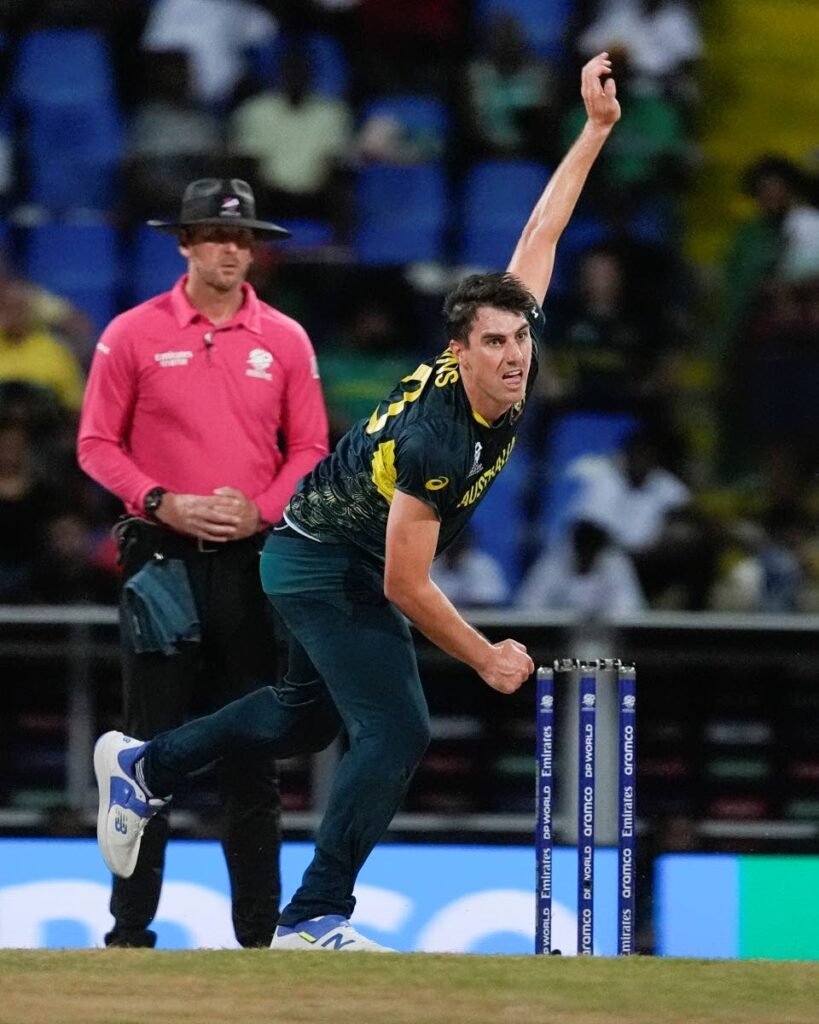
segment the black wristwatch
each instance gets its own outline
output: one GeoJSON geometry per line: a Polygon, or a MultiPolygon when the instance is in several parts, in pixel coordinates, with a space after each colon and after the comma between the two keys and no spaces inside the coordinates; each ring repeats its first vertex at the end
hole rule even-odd
{"type": "Polygon", "coordinates": [[[159,521],[157,513],[162,503],[164,496],[168,489],[158,486],[151,489],[145,496],[143,504],[144,511],[147,517],[154,521],[159,521]]]}

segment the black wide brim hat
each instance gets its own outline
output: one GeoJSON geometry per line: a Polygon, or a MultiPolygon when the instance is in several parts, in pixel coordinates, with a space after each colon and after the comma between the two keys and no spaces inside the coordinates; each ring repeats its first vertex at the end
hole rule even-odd
{"type": "Polygon", "coordinates": [[[240,179],[227,179],[209,178],[194,181],[186,187],[182,200],[179,219],[174,221],[148,220],[148,226],[176,235],[181,228],[198,225],[212,225],[247,228],[260,235],[269,238],[286,238],[291,236],[289,231],[274,223],[257,219],[255,197],[248,183],[240,179]]]}

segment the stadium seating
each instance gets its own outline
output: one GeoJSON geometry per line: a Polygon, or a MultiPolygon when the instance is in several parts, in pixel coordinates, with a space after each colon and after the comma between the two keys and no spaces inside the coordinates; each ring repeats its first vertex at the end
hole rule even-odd
{"type": "Polygon", "coordinates": [[[441,167],[432,163],[409,166],[373,164],[361,170],[356,185],[357,225],[355,244],[358,259],[362,264],[388,266],[411,262],[440,260],[443,256],[448,214],[446,181],[441,167]]]}
{"type": "Polygon", "coordinates": [[[301,253],[306,250],[315,250],[327,246],[333,245],[335,238],[333,226],[328,222],[310,219],[299,219],[277,218],[277,222],[287,230],[291,232],[291,239],[281,244],[285,245],[288,252],[297,252],[301,253]]]}
{"type": "Polygon", "coordinates": [[[567,524],[572,501],[580,484],[579,460],[586,456],[608,456],[619,450],[638,425],[635,417],[622,413],[588,412],[567,413],[555,423],[550,433],[545,460],[545,492],[540,507],[540,532],[543,542],[548,546],[554,544],[561,536],[567,524]]]}
{"type": "Polygon", "coordinates": [[[565,293],[571,290],[575,277],[575,269],[578,258],[588,249],[607,240],[609,233],[603,222],[592,216],[585,216],[581,213],[575,213],[561,235],[557,250],[554,268],[550,286],[550,294],[565,293]]]}
{"type": "Polygon", "coordinates": [[[118,310],[117,302],[120,279],[118,244],[116,230],[110,225],[102,222],[82,223],[67,223],[47,222],[29,228],[24,247],[24,272],[30,279],[67,298],[91,318],[97,330],[101,330],[118,310]]]}
{"type": "Polygon", "coordinates": [[[23,155],[29,186],[26,199],[56,212],[78,207],[107,210],[114,206],[117,198],[117,167],[122,151],[122,131],[115,96],[113,73],[107,46],[102,36],[87,30],[55,29],[31,32],[21,40],[10,83],[10,96],[25,125],[23,155]]]}
{"type": "Polygon", "coordinates": [[[32,32],[21,39],[10,83],[11,93],[17,106],[26,110],[47,104],[68,102],[77,106],[110,100],[114,92],[113,75],[107,46],[102,36],[90,30],[53,29],[32,32]]]}
{"type": "MultiPolygon", "coordinates": [[[[0,201],[9,194],[13,185],[13,168],[15,148],[15,142],[10,109],[5,97],[0,96],[0,201]]],[[[2,55],[0,50],[0,60],[2,55]]]]}
{"type": "Polygon", "coordinates": [[[475,163],[467,173],[462,196],[462,234],[458,260],[465,265],[490,269],[506,267],[513,252],[520,233],[549,178],[549,171],[541,164],[529,161],[493,161],[475,163]]]}
{"type": "Polygon", "coordinates": [[[137,229],[131,242],[128,281],[128,304],[136,304],[147,300],[165,291],[169,290],[185,270],[185,263],[179,252],[177,238],[145,226],[137,229]]]}
{"type": "Polygon", "coordinates": [[[533,463],[532,457],[526,449],[518,445],[501,473],[496,476],[491,486],[478,505],[470,521],[470,525],[476,545],[496,559],[503,569],[510,587],[514,588],[520,581],[522,574],[521,554],[527,523],[525,515],[525,504],[533,463]]]}
{"type": "MultiPolygon", "coordinates": [[[[327,97],[345,97],[349,90],[350,70],[347,58],[339,42],[331,36],[319,33],[310,33],[305,38],[305,47],[312,74],[312,87],[315,92],[327,97]]],[[[268,88],[275,88],[278,82],[281,59],[287,48],[294,41],[290,33],[279,34],[270,44],[252,48],[249,56],[251,71],[268,88]]]]}
{"type": "Polygon", "coordinates": [[[29,186],[27,200],[57,212],[79,207],[102,211],[114,208],[118,195],[118,168],[121,155],[121,126],[116,108],[108,102],[78,105],[69,102],[42,104],[29,112],[23,151],[27,165],[29,186]]]}
{"type": "Polygon", "coordinates": [[[532,49],[538,56],[549,59],[560,60],[564,53],[564,36],[569,18],[574,6],[573,0],[482,0],[477,0],[475,15],[479,26],[487,27],[498,15],[511,15],[518,21],[524,34],[532,49]]]}
{"type": "Polygon", "coordinates": [[[394,96],[382,96],[368,103],[361,112],[360,120],[362,124],[373,118],[391,118],[401,127],[403,140],[408,146],[426,154],[425,159],[438,158],[443,152],[450,133],[450,114],[444,103],[435,97],[416,94],[403,94],[394,96]]]}

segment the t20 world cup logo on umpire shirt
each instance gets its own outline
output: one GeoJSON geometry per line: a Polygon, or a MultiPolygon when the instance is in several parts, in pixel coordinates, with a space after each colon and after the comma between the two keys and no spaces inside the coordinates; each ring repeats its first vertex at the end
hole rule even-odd
{"type": "Polygon", "coordinates": [[[272,375],[267,371],[274,360],[274,356],[268,350],[257,348],[250,351],[247,361],[250,366],[246,371],[246,376],[253,377],[265,380],[272,380],[272,375]]]}

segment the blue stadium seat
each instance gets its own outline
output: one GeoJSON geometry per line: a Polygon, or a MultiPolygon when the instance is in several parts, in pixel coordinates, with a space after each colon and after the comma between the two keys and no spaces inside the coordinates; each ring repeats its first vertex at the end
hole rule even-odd
{"type": "Polygon", "coordinates": [[[588,249],[609,239],[609,232],[604,223],[596,218],[575,212],[561,236],[557,249],[554,269],[550,285],[550,294],[569,292],[574,284],[578,258],[588,249]]]}
{"type": "Polygon", "coordinates": [[[42,205],[55,212],[78,207],[102,210],[112,209],[118,197],[119,167],[122,154],[122,128],[117,109],[106,100],[75,105],[72,101],[45,103],[34,108],[28,113],[24,144],[29,183],[28,200],[42,205]]]}
{"type": "Polygon", "coordinates": [[[364,168],[358,175],[356,186],[357,219],[356,248],[359,261],[365,264],[386,266],[418,261],[436,261],[442,259],[448,212],[447,191],[443,170],[435,163],[410,166],[374,164],[364,168]]]}
{"type": "Polygon", "coordinates": [[[31,32],[21,40],[10,82],[11,94],[18,105],[26,109],[46,103],[70,101],[74,105],[103,100],[110,100],[114,93],[113,76],[109,52],[103,36],[91,30],[54,29],[31,32]]]}
{"type": "Polygon", "coordinates": [[[540,509],[540,533],[545,544],[552,545],[561,538],[567,525],[570,507],[580,484],[580,477],[576,471],[578,460],[585,456],[608,456],[619,450],[638,426],[638,420],[627,413],[578,412],[567,414],[556,422],[550,433],[545,462],[545,490],[540,509]]]}
{"type": "Polygon", "coordinates": [[[369,118],[382,117],[391,117],[401,126],[405,140],[428,153],[427,159],[437,159],[443,152],[450,134],[450,114],[445,104],[435,97],[418,94],[404,94],[400,95],[379,97],[367,104],[361,111],[360,120],[363,125],[369,118]]]}
{"type": "Polygon", "coordinates": [[[23,150],[30,187],[27,199],[58,212],[77,206],[109,210],[117,200],[117,166],[122,156],[122,129],[116,102],[113,71],[106,41],[102,35],[91,30],[53,29],[32,32],[21,39],[10,81],[10,95],[25,125],[23,150]]]}
{"type": "Polygon", "coordinates": [[[629,224],[629,234],[635,240],[645,244],[665,247],[678,241],[681,233],[680,217],[675,203],[662,196],[653,196],[649,193],[634,213],[629,224]]]}
{"type": "MultiPolygon", "coordinates": [[[[327,97],[344,98],[349,91],[350,69],[346,55],[340,43],[331,36],[319,33],[310,33],[305,38],[305,45],[312,72],[312,86],[315,92],[327,97]]],[[[293,39],[289,33],[282,33],[268,44],[253,47],[249,56],[251,69],[259,80],[271,89],[277,87],[282,56],[293,39]]]]}
{"type": "Polygon", "coordinates": [[[2,165],[0,169],[0,199],[11,191],[13,184],[13,174],[12,170],[16,140],[15,138],[10,109],[6,97],[0,95],[0,161],[2,165]]]}
{"type": "Polygon", "coordinates": [[[160,232],[146,226],[140,226],[131,241],[129,265],[129,305],[140,303],[170,289],[186,269],[185,262],[179,251],[177,239],[171,235],[160,232]]]}
{"type": "Polygon", "coordinates": [[[475,14],[478,25],[486,27],[499,15],[513,15],[519,24],[534,53],[543,58],[559,60],[565,55],[565,35],[569,18],[574,8],[574,0],[509,0],[477,0],[475,14]]]}
{"type": "Polygon", "coordinates": [[[332,224],[320,220],[279,218],[276,222],[290,232],[292,237],[284,243],[288,250],[302,250],[317,249],[335,244],[335,232],[332,224]]]}
{"type": "Polygon", "coordinates": [[[28,228],[24,249],[24,272],[30,279],[67,298],[92,319],[97,329],[101,330],[116,312],[120,279],[118,241],[116,231],[111,225],[103,223],[64,223],[48,222],[28,228]]]}
{"type": "Polygon", "coordinates": [[[474,164],[466,176],[462,200],[462,232],[459,261],[466,265],[500,270],[508,264],[522,229],[548,180],[550,171],[541,164],[529,161],[487,161],[474,164]]]}
{"type": "Polygon", "coordinates": [[[495,478],[490,488],[481,500],[470,521],[470,527],[476,545],[496,559],[503,569],[511,588],[515,588],[522,578],[522,552],[527,524],[525,517],[525,500],[529,485],[533,462],[529,452],[518,446],[501,472],[495,478]]]}

